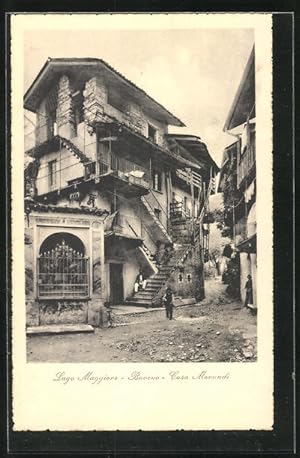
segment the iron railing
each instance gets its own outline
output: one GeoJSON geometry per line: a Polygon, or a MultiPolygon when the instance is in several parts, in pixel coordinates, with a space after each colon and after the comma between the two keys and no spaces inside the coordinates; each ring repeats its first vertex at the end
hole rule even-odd
{"type": "Polygon", "coordinates": [[[68,246],[63,242],[56,245],[56,247],[48,251],[43,252],[38,258],[38,297],[46,299],[67,299],[86,298],[89,294],[88,269],[88,263],[89,259],[79,252],[68,246]]]}

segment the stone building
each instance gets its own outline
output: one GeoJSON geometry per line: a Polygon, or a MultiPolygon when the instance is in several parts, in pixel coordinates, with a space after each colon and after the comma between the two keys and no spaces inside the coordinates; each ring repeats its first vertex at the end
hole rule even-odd
{"type": "Polygon", "coordinates": [[[253,48],[245,69],[237,92],[225,123],[224,131],[236,136],[236,141],[224,151],[224,158],[220,176],[219,190],[224,191],[229,172],[236,189],[236,198],[232,210],[231,218],[233,229],[233,242],[239,253],[240,261],[240,287],[241,297],[244,302],[245,298],[245,284],[249,273],[252,277],[253,289],[253,306],[257,308],[256,293],[256,151],[255,132],[256,128],[255,111],[255,57],[253,48]],[[229,166],[233,159],[236,166],[234,170],[229,166]]]}
{"type": "Polygon", "coordinates": [[[168,126],[185,126],[178,118],[102,60],[87,58],[48,59],[24,96],[24,108],[35,115],[35,145],[25,152],[31,160],[25,169],[25,250],[27,317],[27,325],[58,323],[88,323],[100,326],[105,320],[105,306],[124,303],[130,304],[153,305],[158,302],[161,292],[170,279],[177,278],[176,272],[185,268],[185,275],[175,291],[179,295],[203,296],[201,244],[201,215],[210,190],[209,183],[218,170],[204,145],[198,137],[168,135],[168,126]],[[147,288],[134,294],[134,282],[140,271],[147,280],[147,288]]]}

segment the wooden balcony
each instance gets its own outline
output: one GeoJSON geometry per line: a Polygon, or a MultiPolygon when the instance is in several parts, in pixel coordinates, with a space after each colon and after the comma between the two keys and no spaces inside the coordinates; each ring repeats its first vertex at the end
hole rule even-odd
{"type": "Polygon", "coordinates": [[[255,171],[256,154],[255,147],[255,141],[252,142],[252,143],[248,145],[245,152],[240,157],[238,161],[237,168],[237,187],[240,188],[240,187],[246,178],[251,176],[255,171]]]}
{"type": "Polygon", "coordinates": [[[86,165],[85,170],[85,179],[94,178],[99,185],[103,184],[108,189],[114,188],[129,197],[135,197],[144,195],[148,193],[150,188],[150,174],[149,170],[142,166],[126,159],[113,153],[109,153],[102,157],[96,162],[92,162],[86,165]]]}
{"type": "Polygon", "coordinates": [[[188,184],[191,185],[191,181],[192,182],[194,186],[198,187],[200,190],[202,187],[202,179],[201,175],[194,171],[190,172],[192,173],[187,172],[187,170],[183,169],[179,169],[175,172],[177,176],[188,184]]]}

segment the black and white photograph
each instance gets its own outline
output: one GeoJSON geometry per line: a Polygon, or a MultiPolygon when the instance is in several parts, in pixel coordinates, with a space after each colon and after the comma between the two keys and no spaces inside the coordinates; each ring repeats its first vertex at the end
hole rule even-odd
{"type": "MultiPolygon", "coordinates": [[[[19,429],[29,424],[32,429],[100,428],[135,428],[139,418],[113,414],[131,403],[136,389],[139,394],[134,402],[149,405],[154,416],[156,389],[165,403],[172,393],[181,399],[177,413],[162,426],[160,415],[152,422],[148,413],[141,427],[159,428],[178,427],[178,416],[183,419],[183,427],[194,429],[210,425],[214,428],[263,426],[268,429],[272,423],[272,219],[271,15],[149,15],[58,15],[50,14],[13,17],[12,31],[13,215],[14,294],[13,301],[14,371],[33,383],[31,390],[42,405],[49,394],[52,415],[35,411],[27,424],[19,386],[19,429]],[[213,398],[219,416],[211,408],[207,417],[200,420],[186,411],[199,383],[203,388],[204,407],[213,398]],[[85,423],[75,421],[78,405],[72,401],[80,396],[87,384],[93,387],[84,393],[96,402],[85,423]],[[253,402],[245,417],[239,414],[244,402],[251,403],[236,386],[253,389],[253,402]],[[64,418],[54,420],[55,406],[68,402],[64,418]],[[103,412],[111,411],[97,424],[96,409],[101,396],[103,412]],[[229,407],[233,391],[235,395],[235,406],[229,407]],[[228,408],[232,409],[232,417],[225,418],[228,408]],[[147,388],[147,399],[141,396],[147,388]]],[[[200,397],[192,408],[198,409],[200,397]]],[[[16,386],[20,377],[14,374],[16,386]]]]}
{"type": "Polygon", "coordinates": [[[166,362],[237,361],[250,362],[256,360],[256,233],[255,52],[254,34],[252,29],[202,31],[139,32],[97,33],[83,32],[76,36],[69,31],[58,32],[54,41],[50,32],[30,32],[25,36],[24,113],[26,322],[28,361],[63,362],[166,362]]]}

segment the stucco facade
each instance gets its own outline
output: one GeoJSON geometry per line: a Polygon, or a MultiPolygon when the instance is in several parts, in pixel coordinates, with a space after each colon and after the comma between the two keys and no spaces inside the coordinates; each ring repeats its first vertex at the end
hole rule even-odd
{"type": "Polygon", "coordinates": [[[183,126],[181,121],[107,64],[98,59],[49,59],[25,95],[25,109],[36,113],[35,146],[26,153],[32,160],[26,170],[25,208],[26,218],[26,249],[27,325],[81,322],[99,326],[105,324],[105,306],[139,299],[133,295],[135,280],[140,270],[149,281],[149,289],[139,303],[150,305],[170,277],[178,294],[195,296],[200,289],[203,297],[203,276],[200,238],[195,245],[195,234],[190,231],[192,218],[194,226],[202,226],[198,218],[205,199],[205,188],[209,175],[208,170],[216,167],[199,139],[185,139],[185,148],[189,148],[189,142],[197,143],[203,154],[201,166],[195,157],[182,147],[174,152],[174,141],[168,134],[168,125],[183,126]],[[181,199],[186,209],[179,222],[186,227],[186,238],[181,240],[174,222],[173,205],[176,199],[181,199]],[[171,258],[161,264],[158,260],[158,250],[165,246],[171,248],[171,258]],[[182,170],[186,177],[181,184],[174,179],[177,170],[182,170]],[[178,275],[183,263],[185,271],[184,280],[178,275]],[[183,262],[179,256],[182,251],[185,255],[183,262]],[[204,170],[203,179],[197,172],[204,170]],[[203,166],[203,156],[208,167],[203,166]]]}

